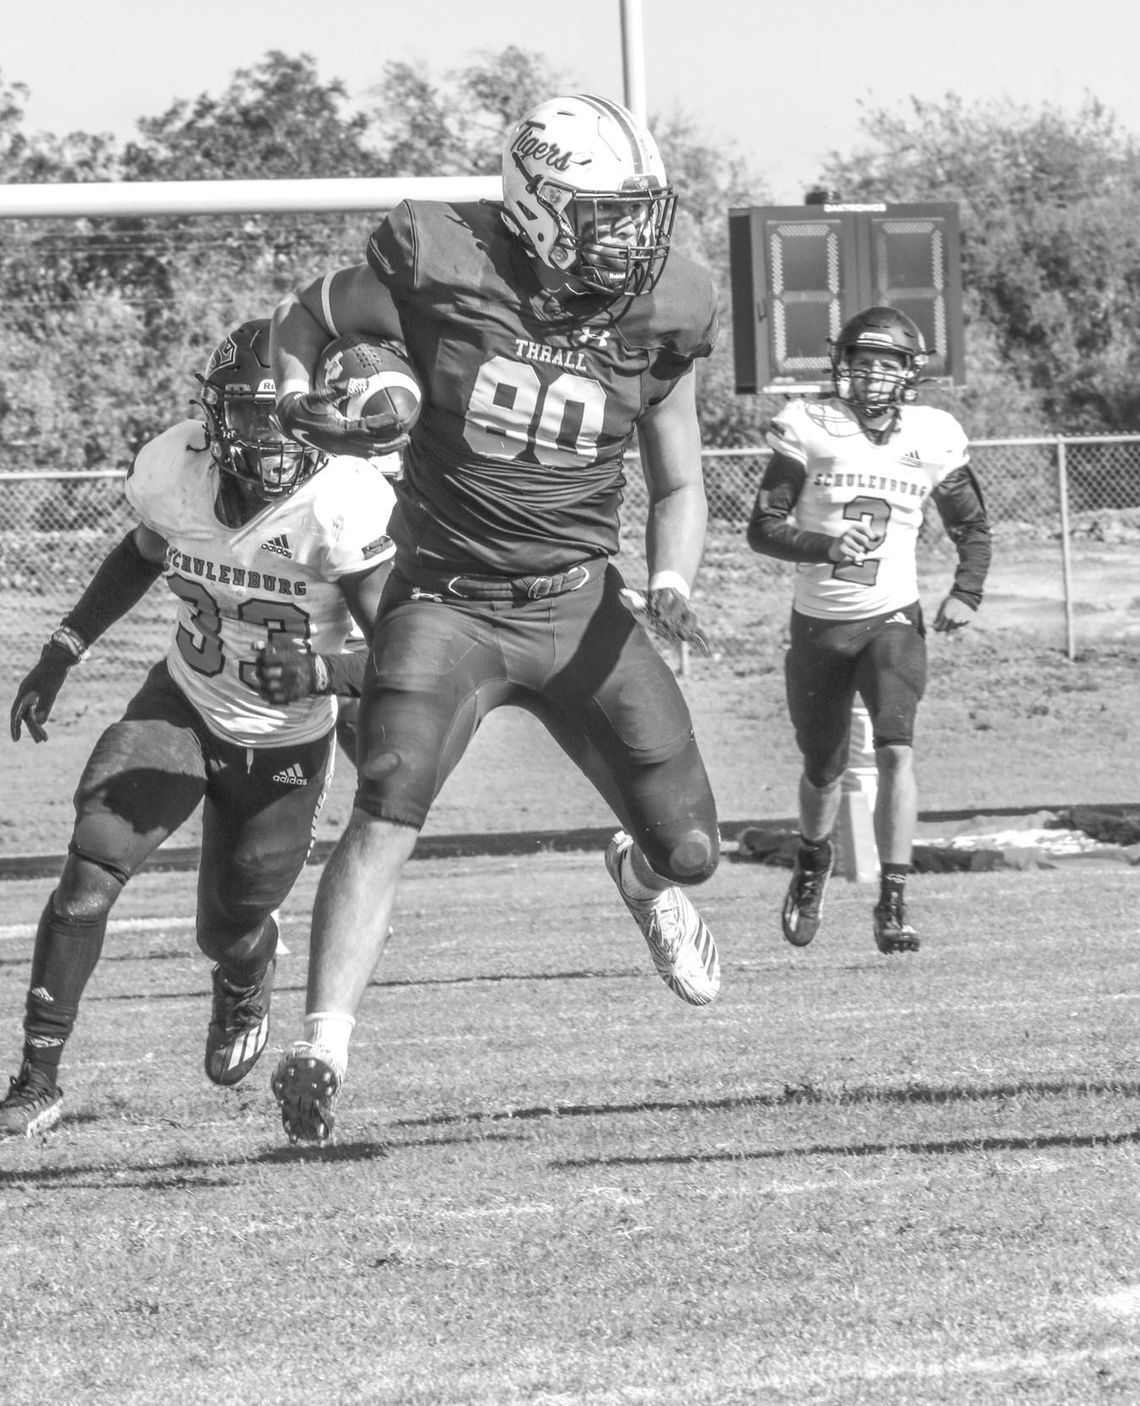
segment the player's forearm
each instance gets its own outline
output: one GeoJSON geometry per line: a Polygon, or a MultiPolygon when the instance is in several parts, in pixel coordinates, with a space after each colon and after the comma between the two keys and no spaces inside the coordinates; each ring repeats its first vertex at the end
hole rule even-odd
{"type": "Polygon", "coordinates": [[[309,309],[302,294],[290,294],[276,309],[271,320],[270,350],[278,399],[290,392],[306,393],[311,389],[312,374],[320,353],[332,336],[316,315],[309,309]]]}
{"type": "Polygon", "coordinates": [[[747,540],[751,549],[760,554],[791,562],[821,563],[833,559],[830,554],[836,540],[828,534],[797,528],[779,510],[767,511],[757,509],[753,514],[747,527],[747,540]]]}
{"type": "Polygon", "coordinates": [[[85,645],[90,645],[111,625],[124,616],[141,599],[163,570],[162,563],[148,559],[140,552],[133,529],[106,556],[79,599],[64,616],[61,625],[79,636],[85,645]]]}
{"type": "Polygon", "coordinates": [[[992,558],[992,538],[988,522],[982,519],[948,530],[958,551],[958,563],[953,586],[950,594],[977,609],[981,602],[985,584],[992,558]]]}
{"type": "Polygon", "coordinates": [[[357,649],[333,654],[320,654],[313,656],[314,670],[314,693],[359,698],[362,693],[363,682],[368,660],[368,650],[357,649]]]}
{"type": "Polygon", "coordinates": [[[651,502],[646,531],[646,557],[650,583],[661,573],[675,573],[691,588],[698,572],[704,548],[707,523],[707,505],[702,482],[687,485],[651,502]]]}

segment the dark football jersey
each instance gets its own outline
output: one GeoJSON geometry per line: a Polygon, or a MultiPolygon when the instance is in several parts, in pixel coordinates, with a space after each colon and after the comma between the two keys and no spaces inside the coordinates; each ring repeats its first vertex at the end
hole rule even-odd
{"type": "Polygon", "coordinates": [[[409,355],[425,387],[424,409],[404,455],[404,486],[392,529],[401,561],[487,574],[548,574],[587,558],[612,556],[617,550],[623,455],[646,408],[662,399],[695,359],[710,354],[717,334],[716,296],[708,272],[676,252],[671,253],[654,293],[617,302],[595,295],[558,301],[543,289],[521,241],[505,227],[496,204],[406,201],[372,233],[367,260],[397,305],[409,355]]]}

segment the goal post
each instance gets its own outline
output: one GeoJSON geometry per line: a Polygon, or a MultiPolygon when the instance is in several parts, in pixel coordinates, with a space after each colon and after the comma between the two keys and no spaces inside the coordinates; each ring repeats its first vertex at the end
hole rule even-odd
{"type": "Polygon", "coordinates": [[[243,214],[286,212],[297,213],[326,213],[389,210],[409,198],[459,202],[501,199],[502,186],[499,176],[464,176],[460,177],[314,178],[287,180],[237,180],[23,184],[0,184],[0,218],[11,219],[243,214]]]}

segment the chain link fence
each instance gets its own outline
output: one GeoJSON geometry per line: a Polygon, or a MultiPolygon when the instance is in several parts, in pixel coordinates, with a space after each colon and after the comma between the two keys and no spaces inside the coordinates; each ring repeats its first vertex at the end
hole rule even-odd
{"type": "MultiPolygon", "coordinates": [[[[1069,654],[1079,642],[1073,622],[1082,604],[1070,569],[1071,553],[1140,539],[1140,435],[1069,438],[988,440],[972,444],[972,459],[983,488],[995,535],[995,571],[1006,553],[1024,550],[1027,545],[1055,544],[1054,577],[1064,604],[1069,654]]],[[[96,471],[52,474],[0,474],[0,579],[3,621],[8,648],[9,695],[55,624],[83,589],[101,559],[135,521],[122,492],[123,472],[96,471]]],[[[699,589],[702,615],[715,639],[717,657],[742,661],[770,649],[772,620],[784,623],[790,591],[790,565],[752,554],[743,535],[768,453],[764,448],[707,451],[703,459],[711,522],[699,589]]],[[[166,592],[158,588],[101,640],[84,667],[90,677],[143,668],[165,652],[173,609],[166,592]]],[[[635,463],[628,465],[621,562],[632,582],[643,579],[642,540],[646,503],[644,486],[635,463]]],[[[954,553],[932,507],[920,537],[920,570],[923,575],[953,572],[954,553]]],[[[701,659],[686,659],[683,667],[701,669],[701,659]]]]}

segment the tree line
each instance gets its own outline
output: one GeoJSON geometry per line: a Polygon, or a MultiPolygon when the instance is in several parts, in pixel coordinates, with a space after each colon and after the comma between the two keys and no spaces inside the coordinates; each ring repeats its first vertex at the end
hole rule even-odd
{"type": "MultiPolygon", "coordinates": [[[[862,105],[855,149],[831,155],[803,186],[822,185],[850,202],[956,201],[960,207],[968,384],[930,397],[958,415],[974,437],[1140,431],[1140,150],[1135,139],[1091,96],[1074,114],[1001,102],[968,104],[951,92],[937,101],[914,98],[896,109],[862,105]]],[[[190,411],[194,377],[225,330],[248,317],[266,315],[288,289],[333,265],[360,260],[374,216],[268,215],[4,221],[0,268],[0,442],[6,469],[125,468],[144,441],[190,411]]],[[[26,87],[0,73],[0,182],[154,181],[494,174],[509,124],[546,95],[580,86],[535,54],[510,46],[442,77],[414,64],[388,63],[364,102],[353,102],[341,81],[322,77],[311,57],[271,50],[251,68],[237,70],[223,93],[178,100],[158,116],[138,119],[137,137],[122,144],[103,133],[42,134],[25,129],[26,87]]],[[[729,208],[772,203],[763,172],[763,137],[754,153],[703,129],[690,115],[677,111],[649,119],[681,199],[674,243],[712,269],[722,300],[722,340],[701,381],[701,426],[709,448],[756,444],[777,398],[734,394],[727,222],[729,208]]]]}

